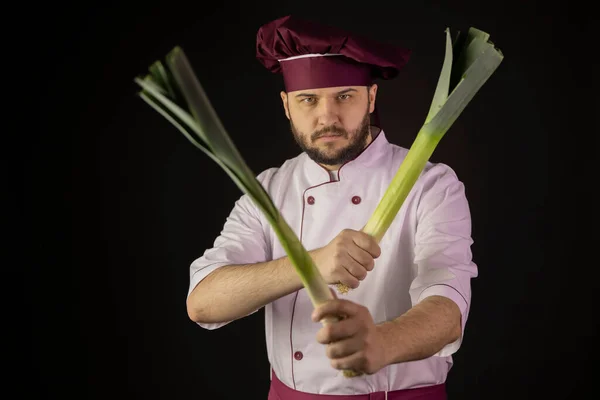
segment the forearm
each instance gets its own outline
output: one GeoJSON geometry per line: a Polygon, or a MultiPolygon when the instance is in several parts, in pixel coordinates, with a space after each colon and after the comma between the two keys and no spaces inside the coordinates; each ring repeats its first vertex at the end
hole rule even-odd
{"type": "Polygon", "coordinates": [[[231,321],[245,316],[271,302],[279,298],[294,292],[303,287],[300,279],[287,257],[267,262],[245,265],[232,265],[222,267],[212,272],[199,283],[189,296],[187,302],[188,316],[196,322],[213,323],[231,321]]]}
{"type": "Polygon", "coordinates": [[[461,313],[459,307],[451,300],[442,296],[430,296],[396,319],[376,325],[379,331],[385,347],[388,358],[386,365],[423,359],[427,358],[435,354],[446,345],[458,339],[461,334],[461,313]]]}

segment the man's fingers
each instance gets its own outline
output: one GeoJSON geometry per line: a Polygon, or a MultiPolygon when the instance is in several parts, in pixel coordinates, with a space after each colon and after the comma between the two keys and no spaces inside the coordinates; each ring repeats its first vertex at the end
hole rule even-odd
{"type": "Polygon", "coordinates": [[[346,254],[341,261],[342,266],[349,272],[352,276],[361,281],[365,279],[367,275],[367,270],[350,255],[346,254]]]}
{"type": "Polygon", "coordinates": [[[314,309],[311,317],[314,322],[320,321],[326,317],[338,317],[342,316],[351,317],[356,315],[359,311],[359,306],[355,303],[348,300],[340,299],[336,299],[325,302],[314,309]]]}
{"type": "Polygon", "coordinates": [[[357,231],[352,237],[355,244],[361,248],[369,253],[374,258],[378,258],[381,254],[381,250],[379,245],[373,237],[361,231],[357,231]]]}
{"type": "Polygon", "coordinates": [[[341,283],[353,289],[354,289],[358,288],[360,283],[358,278],[357,278],[350,272],[346,269],[344,268],[343,270],[339,272],[340,275],[339,280],[341,283]]]}
{"type": "Polygon", "coordinates": [[[357,332],[357,328],[356,321],[351,318],[344,318],[338,321],[327,323],[317,332],[316,341],[322,344],[330,344],[334,342],[341,341],[356,336],[357,332]]]}
{"type": "Polygon", "coordinates": [[[353,336],[329,343],[326,348],[326,353],[329,359],[333,359],[346,357],[353,354],[357,352],[363,348],[363,342],[361,338],[353,336]]]}
{"type": "Polygon", "coordinates": [[[366,360],[362,351],[358,351],[347,356],[339,358],[331,359],[330,363],[332,367],[338,370],[351,370],[359,372],[364,372],[366,368],[366,360]]]}
{"type": "Polygon", "coordinates": [[[348,249],[348,255],[352,264],[357,263],[356,267],[361,268],[355,272],[360,275],[356,275],[353,271],[353,275],[362,280],[366,277],[368,271],[372,270],[374,266],[374,258],[366,251],[357,246],[354,246],[348,249]],[[364,276],[358,276],[364,274],[364,276]]]}

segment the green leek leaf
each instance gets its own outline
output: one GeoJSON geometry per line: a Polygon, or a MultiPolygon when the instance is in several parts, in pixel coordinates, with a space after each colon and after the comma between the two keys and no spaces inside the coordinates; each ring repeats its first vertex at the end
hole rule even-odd
{"type": "Polygon", "coordinates": [[[446,47],[445,56],[441,72],[428,115],[427,115],[425,123],[429,122],[437,113],[441,108],[445,102],[447,100],[450,88],[450,82],[452,67],[453,57],[452,44],[449,29],[446,29],[446,47]]]}

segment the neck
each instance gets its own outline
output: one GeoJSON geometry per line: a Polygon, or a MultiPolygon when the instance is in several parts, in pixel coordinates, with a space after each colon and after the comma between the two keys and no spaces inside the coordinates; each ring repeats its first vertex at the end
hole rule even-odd
{"type": "Polygon", "coordinates": [[[377,138],[381,131],[381,130],[379,127],[375,126],[369,126],[370,138],[371,138],[370,141],[371,142],[377,138]]]}
{"type": "Polygon", "coordinates": [[[342,165],[332,165],[322,164],[320,163],[318,164],[327,170],[330,171],[334,171],[338,170],[341,166],[342,165]]]}

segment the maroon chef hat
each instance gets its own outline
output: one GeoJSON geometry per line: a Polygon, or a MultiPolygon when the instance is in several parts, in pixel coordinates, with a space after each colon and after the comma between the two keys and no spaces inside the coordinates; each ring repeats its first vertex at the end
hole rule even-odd
{"type": "Polygon", "coordinates": [[[368,86],[376,78],[391,79],[397,76],[400,70],[407,62],[410,54],[409,50],[357,36],[338,28],[319,24],[290,16],[286,16],[270,22],[259,28],[257,35],[257,58],[270,72],[283,74],[286,91],[290,92],[298,90],[345,86],[368,86]]]}

